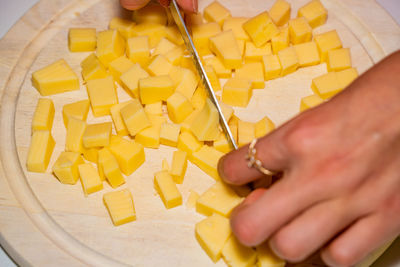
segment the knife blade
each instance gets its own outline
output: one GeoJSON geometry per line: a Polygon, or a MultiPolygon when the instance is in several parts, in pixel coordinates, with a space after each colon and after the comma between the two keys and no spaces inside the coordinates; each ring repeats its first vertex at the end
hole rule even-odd
{"type": "Polygon", "coordinates": [[[232,148],[237,149],[238,147],[233,137],[232,133],[224,116],[223,115],[222,110],[219,104],[210,82],[207,76],[199,55],[195,47],[191,37],[187,28],[185,24],[177,3],[176,0],[171,0],[169,7],[173,18],[181,34],[187,48],[191,54],[194,64],[199,74],[204,87],[207,91],[213,104],[214,104],[219,114],[220,124],[232,148]]]}

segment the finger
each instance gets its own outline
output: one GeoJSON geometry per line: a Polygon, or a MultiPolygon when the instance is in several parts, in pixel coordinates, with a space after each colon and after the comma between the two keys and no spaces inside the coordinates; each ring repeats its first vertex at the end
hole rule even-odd
{"type": "Polygon", "coordinates": [[[198,0],[177,0],[178,3],[181,8],[186,12],[193,13],[193,12],[196,13],[198,12],[198,0]]]}
{"type": "Polygon", "coordinates": [[[256,201],[265,193],[266,189],[264,188],[258,188],[250,193],[245,199],[242,203],[243,205],[247,205],[251,204],[256,201]]]}
{"type": "Polygon", "coordinates": [[[129,10],[136,10],[141,8],[148,4],[151,1],[149,0],[120,0],[120,2],[121,6],[129,10]]]}

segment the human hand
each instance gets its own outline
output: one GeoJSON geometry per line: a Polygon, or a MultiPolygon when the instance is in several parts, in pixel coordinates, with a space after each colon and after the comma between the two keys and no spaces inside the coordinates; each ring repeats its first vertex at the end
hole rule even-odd
{"type": "MultiPolygon", "coordinates": [[[[148,4],[151,0],[120,0],[121,5],[125,8],[130,10],[134,10],[139,9],[143,7],[148,4]]],[[[198,8],[198,0],[177,0],[177,1],[179,5],[184,11],[189,12],[197,12],[198,8]]],[[[166,6],[169,4],[169,0],[158,0],[158,1],[161,5],[166,6]]]]}
{"type": "MultiPolygon", "coordinates": [[[[256,190],[248,196],[246,200],[234,210],[231,216],[231,224],[233,232],[244,245],[255,246],[267,240],[276,254],[291,262],[298,262],[322,248],[321,257],[330,266],[350,266],[356,264],[375,249],[399,235],[400,229],[400,52],[398,51],[378,64],[358,79],[344,91],[328,102],[301,114],[257,142],[257,156],[262,162],[264,167],[270,170],[283,171],[283,177],[267,190],[256,190]]],[[[248,168],[245,158],[249,146],[245,146],[224,156],[219,163],[220,176],[229,184],[239,185],[253,181],[263,176],[255,168],[248,168]]]]}

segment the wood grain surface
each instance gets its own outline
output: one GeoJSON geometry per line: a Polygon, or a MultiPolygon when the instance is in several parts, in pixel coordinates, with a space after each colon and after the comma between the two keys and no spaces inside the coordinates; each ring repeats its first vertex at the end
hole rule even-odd
{"type": "MultiPolygon", "coordinates": [[[[194,233],[194,224],[203,218],[192,209],[188,209],[185,205],[167,211],[153,188],[153,173],[161,168],[161,159],[166,158],[170,161],[173,149],[162,145],[158,150],[146,149],[146,163],[127,179],[127,183],[121,188],[129,188],[133,195],[137,213],[137,221],[118,227],[114,227],[102,202],[102,194],[112,190],[107,184],[104,190],[85,197],[79,183],[71,186],[61,184],[49,171],[65,144],[65,130],[62,120],[61,109],[64,104],[87,98],[86,89],[82,82],[80,90],[52,96],[56,109],[55,119],[52,133],[57,143],[46,174],[27,173],[25,165],[31,135],[30,124],[39,95],[30,82],[32,72],[60,58],[64,58],[76,72],[80,73],[79,63],[89,53],[69,53],[67,46],[67,32],[69,27],[94,27],[100,30],[106,29],[109,20],[115,16],[129,16],[128,12],[121,9],[116,1],[106,0],[42,0],[29,11],[8,33],[0,42],[0,222],[0,243],[17,263],[21,265],[115,266],[122,265],[149,266],[214,266],[195,240],[194,233]]],[[[321,0],[329,11],[328,24],[315,29],[315,34],[336,28],[345,47],[350,47],[354,66],[362,73],[385,56],[400,48],[400,28],[386,12],[373,0],[357,1],[321,0]]],[[[267,114],[278,125],[298,114],[300,98],[312,93],[310,86],[312,78],[327,72],[324,64],[300,70],[283,78],[267,82],[265,89],[256,91],[247,109],[237,108],[235,113],[244,120],[255,121],[267,114]]],[[[189,164],[184,183],[179,186],[185,203],[191,188],[200,194],[215,182],[194,165],[189,164]]],[[[269,8],[273,0],[220,0],[236,16],[251,16],[269,8]]],[[[292,17],[296,15],[297,8],[308,0],[293,1],[292,17]]],[[[111,118],[95,118],[89,113],[88,122],[105,121],[111,118]]],[[[130,98],[119,87],[118,92],[120,101],[130,98]]],[[[212,1],[200,1],[200,10],[212,1]]],[[[221,260],[215,266],[225,265],[221,260]]]]}

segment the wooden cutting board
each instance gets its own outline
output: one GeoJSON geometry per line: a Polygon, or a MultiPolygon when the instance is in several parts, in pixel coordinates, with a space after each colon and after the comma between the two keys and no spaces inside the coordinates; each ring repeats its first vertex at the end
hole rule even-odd
{"type": "MultiPolygon", "coordinates": [[[[118,227],[113,226],[102,201],[102,194],[112,190],[106,183],[103,191],[84,197],[80,183],[70,186],[61,184],[49,171],[57,156],[64,148],[65,130],[62,122],[61,109],[63,104],[87,98],[86,89],[81,81],[81,90],[52,96],[57,111],[52,132],[57,144],[46,174],[27,173],[25,164],[30,138],[30,123],[39,94],[31,85],[31,73],[60,58],[64,58],[76,72],[80,73],[79,63],[89,53],[69,53],[67,46],[67,32],[69,27],[94,27],[100,30],[106,29],[109,20],[115,16],[129,16],[128,12],[121,9],[116,0],[42,0],[23,16],[0,42],[0,96],[1,100],[0,127],[0,243],[18,264],[79,266],[84,265],[107,266],[119,265],[158,266],[215,266],[194,239],[194,224],[204,217],[184,205],[167,211],[153,188],[153,173],[161,168],[162,158],[170,160],[173,149],[162,146],[159,150],[146,149],[146,163],[130,176],[123,188],[129,188],[133,195],[137,212],[137,221],[118,227]]],[[[400,48],[400,28],[388,14],[373,0],[321,0],[329,11],[328,23],[316,29],[316,33],[337,29],[345,47],[350,47],[354,65],[361,73],[388,54],[400,48]]],[[[311,79],[325,72],[325,64],[302,69],[282,79],[267,82],[265,90],[256,90],[248,108],[235,110],[241,119],[256,121],[266,114],[278,125],[298,114],[300,98],[313,93],[310,89],[311,79]]],[[[214,181],[190,163],[185,180],[179,188],[186,203],[190,188],[202,194],[214,181]]],[[[273,0],[220,0],[237,16],[251,16],[270,8],[273,0]]],[[[296,15],[297,8],[308,0],[293,1],[292,17],[296,15]]],[[[120,100],[128,99],[123,90],[118,90],[120,100]]],[[[212,1],[200,1],[200,10],[212,1]]],[[[88,121],[95,122],[105,119],[94,119],[90,112],[88,121]]],[[[216,266],[225,266],[221,260],[216,266]]]]}

